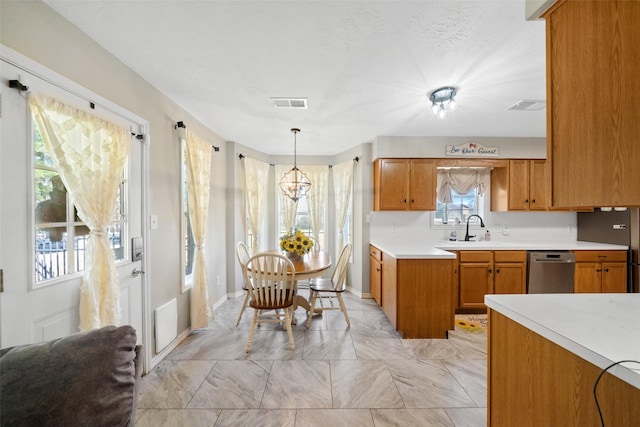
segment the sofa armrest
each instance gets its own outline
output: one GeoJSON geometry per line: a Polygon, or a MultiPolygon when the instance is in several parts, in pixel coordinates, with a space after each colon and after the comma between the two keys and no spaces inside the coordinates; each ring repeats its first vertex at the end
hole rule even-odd
{"type": "Polygon", "coordinates": [[[2,426],[44,425],[107,426],[120,426],[133,425],[134,421],[141,364],[140,348],[136,346],[136,331],[130,326],[108,326],[100,329],[78,333],[52,341],[10,348],[0,352],[0,418],[2,426]]]}

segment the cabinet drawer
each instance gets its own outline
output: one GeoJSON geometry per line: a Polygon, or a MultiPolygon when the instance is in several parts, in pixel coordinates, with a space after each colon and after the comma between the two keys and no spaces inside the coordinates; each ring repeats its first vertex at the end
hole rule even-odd
{"type": "Polygon", "coordinates": [[[627,262],[627,251],[575,251],[576,258],[576,262],[627,262]]]}
{"type": "Polygon", "coordinates": [[[382,251],[376,247],[372,245],[370,245],[370,256],[380,262],[382,261],[382,251]]]}
{"type": "Polygon", "coordinates": [[[492,262],[492,251],[464,251],[460,251],[459,254],[460,258],[460,262],[492,262]]]}
{"type": "Polygon", "coordinates": [[[526,251],[505,251],[499,250],[494,252],[494,260],[496,263],[501,262],[526,262],[526,251]]]}

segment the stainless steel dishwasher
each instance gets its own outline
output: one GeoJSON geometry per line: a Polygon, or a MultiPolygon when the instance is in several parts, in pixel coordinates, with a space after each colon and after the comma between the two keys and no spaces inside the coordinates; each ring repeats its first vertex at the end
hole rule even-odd
{"type": "Polygon", "coordinates": [[[527,293],[531,294],[550,293],[574,293],[574,281],[575,253],[567,251],[546,251],[544,252],[528,252],[527,293]]]}

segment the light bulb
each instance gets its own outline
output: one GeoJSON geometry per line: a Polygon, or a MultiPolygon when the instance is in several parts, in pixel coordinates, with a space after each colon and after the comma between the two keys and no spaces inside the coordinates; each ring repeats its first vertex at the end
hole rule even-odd
{"type": "Polygon", "coordinates": [[[448,104],[448,109],[451,111],[455,111],[457,108],[457,103],[455,99],[455,98],[452,97],[448,104]]]}
{"type": "Polygon", "coordinates": [[[441,105],[440,103],[440,107],[438,111],[437,115],[439,119],[444,119],[447,115],[447,111],[442,103],[441,105]]]}
{"type": "Polygon", "coordinates": [[[434,115],[437,115],[439,110],[439,106],[434,102],[433,101],[431,108],[432,111],[434,115]]]}

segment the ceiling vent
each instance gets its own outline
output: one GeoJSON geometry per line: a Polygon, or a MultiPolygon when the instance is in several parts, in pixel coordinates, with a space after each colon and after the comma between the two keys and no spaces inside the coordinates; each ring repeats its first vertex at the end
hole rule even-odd
{"type": "Polygon", "coordinates": [[[274,108],[295,109],[308,109],[307,98],[271,98],[274,108]]]}
{"type": "Polygon", "coordinates": [[[533,111],[538,111],[544,109],[546,104],[545,101],[537,100],[522,100],[507,108],[507,110],[512,110],[533,111]]]}

